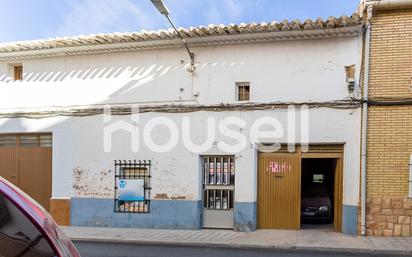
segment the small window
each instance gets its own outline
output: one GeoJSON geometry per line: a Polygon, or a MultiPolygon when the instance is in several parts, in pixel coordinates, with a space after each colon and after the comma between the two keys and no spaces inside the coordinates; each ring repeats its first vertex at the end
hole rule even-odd
{"type": "Polygon", "coordinates": [[[151,174],[150,176],[151,161],[115,161],[115,212],[138,213],[150,213],[150,191],[151,189],[150,182],[151,174]]]}
{"type": "Polygon", "coordinates": [[[44,135],[40,135],[39,137],[39,141],[40,147],[52,147],[52,135],[50,134],[46,134],[44,135]]]}
{"type": "Polygon", "coordinates": [[[206,210],[232,210],[234,207],[234,197],[235,175],[235,156],[215,156],[203,156],[203,198],[204,200],[203,205],[206,210]]]}
{"type": "Polygon", "coordinates": [[[21,65],[15,65],[13,69],[14,74],[13,72],[14,79],[15,81],[19,81],[23,79],[23,66],[21,65]]]}
{"type": "Polygon", "coordinates": [[[318,183],[322,184],[324,181],[324,174],[313,174],[313,183],[318,183]]]}
{"type": "Polygon", "coordinates": [[[236,82],[237,92],[237,100],[240,101],[249,101],[250,99],[250,83],[248,82],[236,82]]]}
{"type": "Polygon", "coordinates": [[[17,136],[15,135],[0,135],[0,147],[16,147],[17,145],[17,136]]]}
{"type": "Polygon", "coordinates": [[[20,140],[19,142],[21,147],[37,147],[38,145],[38,136],[36,135],[22,135],[20,136],[20,140]]]}

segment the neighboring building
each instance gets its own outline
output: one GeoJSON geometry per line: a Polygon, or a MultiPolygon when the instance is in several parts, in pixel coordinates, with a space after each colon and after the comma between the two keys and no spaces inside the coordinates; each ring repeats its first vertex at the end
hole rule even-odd
{"type": "MultiPolygon", "coordinates": [[[[359,198],[361,111],[359,103],[349,98],[360,96],[361,39],[362,26],[359,17],[355,15],[314,21],[210,26],[181,30],[195,55],[195,71],[190,73],[186,53],[174,33],[170,31],[111,34],[0,44],[0,174],[13,182],[42,203],[60,223],[65,225],[197,229],[204,227],[221,227],[244,231],[259,228],[300,229],[301,185],[316,179],[326,183],[333,201],[335,230],[356,234],[359,198]],[[139,151],[133,147],[137,137],[120,130],[114,133],[111,147],[105,144],[104,133],[120,124],[127,128],[138,126],[140,143],[148,139],[143,134],[151,119],[164,117],[178,125],[179,137],[176,147],[164,153],[157,153],[141,143],[139,151]],[[198,144],[205,141],[208,116],[215,118],[217,124],[223,121],[223,125],[231,123],[232,137],[217,133],[211,149],[198,153],[188,150],[182,141],[182,124],[184,116],[191,118],[191,139],[198,144]],[[278,120],[285,131],[266,141],[250,139],[251,125],[263,116],[278,120]],[[245,147],[240,150],[223,151],[218,147],[223,142],[233,145],[233,139],[246,137],[245,147]],[[265,153],[273,142],[298,144],[296,150],[265,153]],[[127,184],[132,184],[138,193],[130,205],[123,194],[127,184]],[[305,113],[309,115],[309,134],[307,140],[302,136],[305,113]],[[245,128],[234,125],[227,116],[244,119],[245,128]],[[296,120],[296,139],[285,129],[296,120]],[[138,118],[131,115],[132,104],[141,104],[138,118]],[[111,106],[115,116],[103,116],[104,106],[111,106]],[[287,112],[289,103],[296,107],[295,117],[287,112]],[[309,151],[302,151],[301,146],[309,140],[309,151]]],[[[150,131],[155,145],[169,141],[169,134],[159,126],[150,131]]]]}
{"type": "Polygon", "coordinates": [[[412,137],[412,110],[411,106],[412,86],[412,1],[383,1],[366,1],[365,14],[366,21],[366,8],[370,5],[371,21],[370,60],[369,79],[369,99],[367,135],[367,160],[366,193],[367,197],[366,216],[366,234],[380,236],[411,236],[412,202],[411,171],[412,137]]]}

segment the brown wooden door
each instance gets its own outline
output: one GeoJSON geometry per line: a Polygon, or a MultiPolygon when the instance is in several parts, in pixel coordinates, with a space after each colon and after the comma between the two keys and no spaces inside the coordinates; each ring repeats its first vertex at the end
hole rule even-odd
{"type": "Polygon", "coordinates": [[[22,134],[20,135],[0,135],[0,175],[14,184],[42,205],[45,209],[49,210],[52,186],[52,159],[51,136],[50,134],[22,134]],[[16,138],[14,143],[10,138],[16,138]],[[8,141],[6,142],[5,137],[8,141]]]}
{"type": "Polygon", "coordinates": [[[297,153],[259,153],[258,164],[258,198],[257,202],[258,208],[258,229],[284,229],[295,230],[300,228],[300,224],[301,166],[300,155],[297,153]]]}
{"type": "Polygon", "coordinates": [[[16,145],[15,147],[0,147],[0,175],[15,185],[18,186],[18,153],[16,145]]]}

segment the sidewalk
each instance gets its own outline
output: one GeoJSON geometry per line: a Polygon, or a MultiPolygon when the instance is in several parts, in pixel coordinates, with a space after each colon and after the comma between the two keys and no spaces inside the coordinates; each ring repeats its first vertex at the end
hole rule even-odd
{"type": "Polygon", "coordinates": [[[143,244],[173,244],[203,246],[226,247],[287,249],[300,250],[323,251],[350,252],[370,252],[389,253],[401,255],[412,255],[412,238],[376,237],[361,237],[346,235],[337,232],[308,229],[296,231],[268,230],[260,230],[253,232],[236,232],[229,230],[168,230],[146,229],[118,228],[84,227],[62,227],[63,231],[74,241],[80,241],[117,242],[143,244]]]}

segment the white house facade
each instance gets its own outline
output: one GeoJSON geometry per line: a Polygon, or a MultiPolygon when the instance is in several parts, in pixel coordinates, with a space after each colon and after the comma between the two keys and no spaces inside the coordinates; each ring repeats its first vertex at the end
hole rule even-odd
{"type": "Polygon", "coordinates": [[[223,227],[243,231],[265,228],[300,228],[302,179],[314,169],[330,169],[331,189],[334,196],[334,225],[337,230],[354,234],[357,230],[360,166],[360,106],[350,99],[358,97],[362,47],[360,18],[354,16],[312,21],[201,27],[181,30],[195,56],[194,70],[190,71],[189,58],[179,39],[171,31],[127,33],[0,44],[0,175],[18,185],[49,209],[54,216],[64,224],[76,226],[97,226],[194,229],[223,227]],[[262,137],[256,136],[258,131],[272,132],[262,137]],[[133,193],[132,199],[125,195],[126,188],[133,193]],[[286,149],[288,143],[295,143],[295,149],[286,149]],[[286,193],[277,192],[283,186],[286,193]]]}

